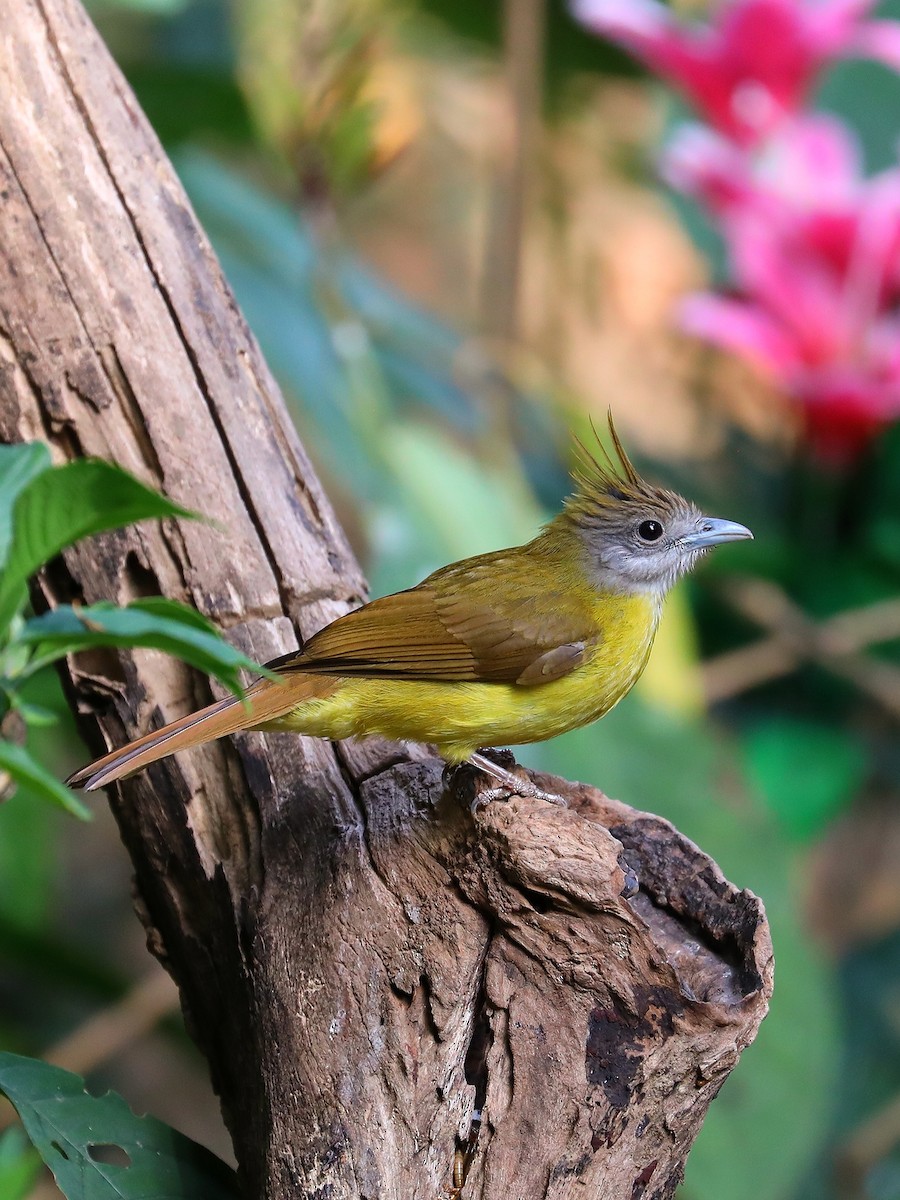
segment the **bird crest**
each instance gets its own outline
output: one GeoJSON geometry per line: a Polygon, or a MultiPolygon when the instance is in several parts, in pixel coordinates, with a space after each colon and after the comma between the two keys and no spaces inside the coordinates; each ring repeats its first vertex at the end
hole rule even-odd
{"type": "Polygon", "coordinates": [[[578,448],[578,461],[572,472],[576,490],[565,500],[565,511],[575,519],[596,517],[600,510],[619,510],[622,504],[660,502],[661,491],[643,480],[627,455],[615,427],[611,411],[608,411],[608,427],[615,457],[610,454],[591,421],[591,429],[600,452],[599,457],[576,436],[575,441],[578,448]]]}

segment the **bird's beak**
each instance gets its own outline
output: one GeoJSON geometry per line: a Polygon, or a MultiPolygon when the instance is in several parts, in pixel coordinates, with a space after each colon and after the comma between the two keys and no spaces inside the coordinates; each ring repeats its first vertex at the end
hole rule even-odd
{"type": "Polygon", "coordinates": [[[721,544],[740,540],[753,539],[753,533],[746,527],[738,523],[724,519],[703,517],[696,533],[689,534],[681,539],[682,546],[691,549],[705,549],[721,544]]]}

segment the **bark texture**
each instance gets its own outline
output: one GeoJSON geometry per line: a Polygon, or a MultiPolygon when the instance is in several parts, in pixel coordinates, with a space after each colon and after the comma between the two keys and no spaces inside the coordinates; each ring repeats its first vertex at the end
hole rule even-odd
{"type": "MultiPolygon", "coordinates": [[[[190,1028],[206,1055],[233,1136],[248,1198],[273,1200],[591,1197],[630,1200],[671,1197],[708,1104],[760,1024],[771,987],[771,947],[760,902],[725,882],[715,865],[667,824],[582,786],[551,781],[569,808],[523,799],[468,810],[475,777],[464,773],[445,788],[440,762],[384,744],[336,745],[300,737],[247,735],[163,762],[112,796],[150,944],[178,982],[190,1028]]],[[[44,602],[117,600],[158,592],[190,600],[259,660],[281,654],[364,596],[363,579],[179,184],[123,80],[75,0],[22,0],[6,6],[0,31],[0,437],[46,439],[59,459],[85,454],[108,457],[220,524],[165,522],[94,540],[68,554],[38,582],[44,602]]],[[[87,653],[69,667],[70,690],[97,751],[209,700],[208,683],[162,655],[87,653]]]]}

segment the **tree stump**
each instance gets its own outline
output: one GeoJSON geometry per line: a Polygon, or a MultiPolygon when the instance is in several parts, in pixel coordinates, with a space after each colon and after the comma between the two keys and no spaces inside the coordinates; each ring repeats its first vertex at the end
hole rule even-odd
{"type": "MultiPolygon", "coordinates": [[[[289,735],[247,735],[169,759],[116,789],[111,799],[134,868],[139,912],[151,947],[178,983],[189,1028],[207,1056],[251,1200],[595,1197],[610,1200],[671,1197],[708,1105],[763,1018],[773,978],[770,942],[761,903],[727,883],[712,862],[662,819],[633,810],[581,785],[549,780],[568,808],[523,798],[469,809],[478,778],[463,771],[447,783],[439,760],[386,743],[336,744],[289,735]]],[[[185,505],[215,517],[219,525],[169,521],[94,539],[68,553],[37,581],[37,602],[127,600],[158,592],[190,601],[260,661],[285,652],[364,596],[362,577],[287,417],[282,400],[171,168],[124,81],[75,0],[27,0],[5,11],[0,46],[0,177],[5,251],[0,262],[0,436],[8,441],[42,437],[59,460],[89,453],[114,460],[185,505]]],[[[208,683],[156,652],[91,652],[67,664],[66,680],[87,737],[98,752],[211,699],[208,683]]]]}

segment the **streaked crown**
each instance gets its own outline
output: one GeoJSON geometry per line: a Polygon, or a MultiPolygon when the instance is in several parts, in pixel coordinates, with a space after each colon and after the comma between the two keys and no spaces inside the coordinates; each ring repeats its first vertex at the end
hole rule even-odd
{"type": "Polygon", "coordinates": [[[704,516],[696,506],[676,492],[650,484],[640,476],[623,448],[610,412],[608,420],[614,458],[595,433],[599,456],[578,441],[580,460],[572,476],[577,487],[566,501],[562,519],[574,525],[584,542],[597,586],[662,594],[709,548],[723,542],[753,537],[749,530],[737,523],[704,516]]]}

